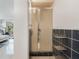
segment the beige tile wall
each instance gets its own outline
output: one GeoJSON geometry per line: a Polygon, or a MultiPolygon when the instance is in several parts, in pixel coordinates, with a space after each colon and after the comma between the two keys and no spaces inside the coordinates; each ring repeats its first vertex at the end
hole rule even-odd
{"type": "Polygon", "coordinates": [[[32,11],[32,39],[31,44],[32,42],[31,47],[32,45],[32,51],[52,51],[52,9],[42,9],[40,12],[40,19],[41,19],[40,23],[39,27],[40,25],[40,31],[41,29],[40,33],[40,37],[39,44],[40,42],[40,47],[38,50],[38,41],[37,43],[38,39],[38,17],[39,19],[38,15],[38,11],[35,12],[37,13],[33,13],[32,11]]]}
{"type": "Polygon", "coordinates": [[[38,20],[37,14],[37,10],[36,13],[33,13],[33,9],[31,14],[32,16],[32,34],[31,45],[32,51],[38,51],[38,44],[37,40],[38,36],[38,27],[37,18],[38,20]]]}
{"type": "Polygon", "coordinates": [[[41,10],[41,18],[40,27],[41,31],[40,36],[40,51],[52,51],[52,38],[51,40],[52,36],[52,17],[51,13],[52,15],[52,10],[50,9],[45,9],[41,10]]]}

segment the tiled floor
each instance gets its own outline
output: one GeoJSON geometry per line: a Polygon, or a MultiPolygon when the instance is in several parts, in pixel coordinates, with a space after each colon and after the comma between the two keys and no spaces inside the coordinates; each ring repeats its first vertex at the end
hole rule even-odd
{"type": "Polygon", "coordinates": [[[63,56],[55,56],[55,59],[68,59],[63,56]]]}
{"type": "Polygon", "coordinates": [[[1,48],[0,49],[0,59],[12,59],[12,57],[14,53],[13,48],[14,50],[13,46],[14,48],[13,44],[14,46],[14,39],[9,39],[8,43],[4,46],[1,48]]]}
{"type": "Polygon", "coordinates": [[[9,43],[6,47],[6,53],[9,55],[13,55],[14,53],[14,39],[9,39],[9,42],[7,43],[9,43]]]}

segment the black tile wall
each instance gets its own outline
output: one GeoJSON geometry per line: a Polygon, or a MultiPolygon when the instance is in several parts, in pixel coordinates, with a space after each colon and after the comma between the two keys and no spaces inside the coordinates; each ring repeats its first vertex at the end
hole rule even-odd
{"type": "Polygon", "coordinates": [[[62,51],[64,54],[70,58],[71,58],[71,49],[66,48],[66,50],[62,51]]]}
{"type": "Polygon", "coordinates": [[[60,31],[59,29],[59,33],[62,35],[59,36],[64,36],[65,34],[64,35],[64,30],[62,28],[60,31]]]}
{"type": "Polygon", "coordinates": [[[62,53],[64,53],[64,55],[69,56],[67,57],[68,59],[70,58],[70,59],[79,59],[79,30],[56,29],[56,30],[54,29],[55,32],[52,33],[55,33],[54,36],[59,35],[61,38],[59,38],[58,37],[56,38],[56,37],[54,37],[54,41],[55,41],[54,45],[58,45],[59,44],[60,46],[63,46],[66,50],[62,50],[62,53]],[[58,41],[56,42],[56,41],[58,41]],[[68,57],[70,57],[68,58],[68,57]],[[56,34],[56,35],[55,34],[56,34]],[[64,38],[63,38],[64,37],[64,38]]]}
{"type": "Polygon", "coordinates": [[[79,59],[79,54],[75,53],[77,52],[72,51],[72,59],[79,59]]]}
{"type": "Polygon", "coordinates": [[[65,30],[65,33],[66,37],[71,38],[71,30],[65,30]]]}
{"type": "Polygon", "coordinates": [[[79,40],[79,30],[73,30],[73,38],[77,40],[79,40]]]}
{"type": "Polygon", "coordinates": [[[59,35],[59,31],[61,30],[56,29],[54,30],[53,31],[53,32],[55,35],[59,35]]]}
{"type": "Polygon", "coordinates": [[[53,42],[55,46],[56,46],[60,45],[55,39],[53,42]]]}
{"type": "Polygon", "coordinates": [[[73,45],[72,49],[73,49],[79,53],[79,41],[74,41],[73,39],[73,45]]]}
{"type": "Polygon", "coordinates": [[[64,39],[63,38],[61,42],[66,46],[70,48],[71,48],[71,40],[67,38],[64,39]]]}
{"type": "Polygon", "coordinates": [[[54,53],[50,51],[46,52],[30,52],[30,56],[53,56],[54,53]]]}

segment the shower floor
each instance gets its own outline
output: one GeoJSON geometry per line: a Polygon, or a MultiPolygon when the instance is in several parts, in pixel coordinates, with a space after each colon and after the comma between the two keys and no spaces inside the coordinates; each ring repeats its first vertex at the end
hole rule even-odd
{"type": "Polygon", "coordinates": [[[67,59],[63,56],[38,56],[40,57],[36,56],[32,56],[34,57],[31,57],[31,59],[67,59]]]}

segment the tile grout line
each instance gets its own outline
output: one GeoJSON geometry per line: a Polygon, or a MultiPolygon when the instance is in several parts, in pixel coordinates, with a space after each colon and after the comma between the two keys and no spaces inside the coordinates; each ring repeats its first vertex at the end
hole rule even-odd
{"type": "MultiPolygon", "coordinates": [[[[72,59],[72,52],[73,44],[73,40],[71,40],[71,59],[72,59]]],[[[73,30],[71,30],[71,38],[73,38],[73,30]]]]}

